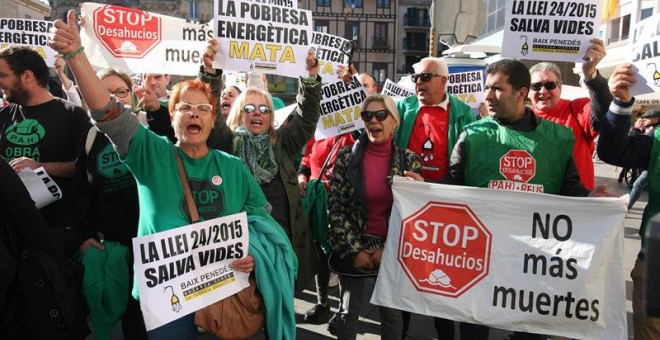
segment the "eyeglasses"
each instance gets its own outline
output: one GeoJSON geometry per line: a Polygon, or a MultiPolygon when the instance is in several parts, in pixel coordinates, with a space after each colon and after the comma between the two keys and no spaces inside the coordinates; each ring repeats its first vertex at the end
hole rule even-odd
{"type": "Polygon", "coordinates": [[[124,98],[128,96],[131,93],[129,89],[127,88],[119,88],[113,91],[110,91],[110,93],[116,97],[120,98],[124,98]]]}
{"type": "Polygon", "coordinates": [[[200,114],[204,115],[212,113],[213,109],[212,105],[207,103],[193,104],[182,102],[180,102],[175,105],[175,110],[182,113],[186,114],[190,114],[194,109],[200,114]]]}
{"type": "MultiPolygon", "coordinates": [[[[256,106],[252,104],[248,104],[243,107],[243,111],[250,114],[256,111],[257,111],[257,106],[256,106]]],[[[258,109],[261,114],[268,114],[272,111],[268,106],[264,105],[260,105],[259,104],[258,109]]]]}
{"type": "Polygon", "coordinates": [[[361,111],[360,115],[361,115],[362,120],[366,122],[370,122],[375,115],[376,119],[376,120],[380,122],[385,120],[388,116],[390,112],[386,110],[380,110],[378,111],[361,111]]]}
{"type": "Polygon", "coordinates": [[[428,82],[434,77],[442,77],[444,76],[432,73],[420,73],[418,74],[413,74],[411,75],[411,79],[415,84],[419,78],[423,82],[428,82]]]}
{"type": "Polygon", "coordinates": [[[557,82],[544,82],[546,83],[539,82],[535,82],[537,83],[532,83],[530,87],[533,91],[541,91],[539,90],[543,87],[548,90],[555,90],[553,89],[557,88],[557,82]]]}

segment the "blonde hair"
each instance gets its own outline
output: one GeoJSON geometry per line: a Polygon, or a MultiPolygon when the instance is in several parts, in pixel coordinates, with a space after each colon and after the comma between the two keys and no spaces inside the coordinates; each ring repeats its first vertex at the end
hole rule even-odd
{"type": "Polygon", "coordinates": [[[227,117],[227,126],[234,132],[243,122],[243,115],[244,113],[243,108],[247,103],[247,96],[252,95],[261,95],[266,102],[266,104],[271,110],[271,122],[268,131],[271,142],[275,142],[276,138],[274,113],[274,107],[272,97],[270,93],[257,87],[248,87],[238,96],[232,106],[229,114],[227,117]]]}
{"type": "Polygon", "coordinates": [[[367,96],[362,105],[361,111],[365,111],[367,107],[370,103],[375,102],[382,103],[385,107],[391,114],[393,118],[396,122],[396,126],[399,127],[400,121],[399,112],[395,102],[390,96],[386,95],[378,94],[367,96]]]}

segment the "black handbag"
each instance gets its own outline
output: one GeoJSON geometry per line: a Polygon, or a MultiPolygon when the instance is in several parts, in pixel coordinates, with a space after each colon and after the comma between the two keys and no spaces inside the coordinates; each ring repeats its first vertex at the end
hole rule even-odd
{"type": "MultiPolygon", "coordinates": [[[[378,273],[377,269],[366,271],[359,269],[354,266],[352,256],[342,257],[333,251],[328,258],[328,264],[331,272],[335,273],[342,276],[355,277],[375,277],[378,273]]],[[[385,238],[379,236],[366,234],[362,236],[361,241],[367,251],[384,247],[385,242],[385,238]]]]}

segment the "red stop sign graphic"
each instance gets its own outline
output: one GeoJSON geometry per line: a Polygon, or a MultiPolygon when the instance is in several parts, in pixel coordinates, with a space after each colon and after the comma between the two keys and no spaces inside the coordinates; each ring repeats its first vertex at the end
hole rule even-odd
{"type": "Polygon", "coordinates": [[[467,205],[441,202],[429,202],[425,206],[402,221],[402,226],[398,247],[398,260],[413,285],[420,291],[456,298],[468,290],[488,275],[489,267],[492,235],[467,205]]]}
{"type": "Polygon", "coordinates": [[[161,21],[159,17],[154,16],[147,12],[136,9],[111,6],[104,6],[93,11],[94,25],[94,32],[97,37],[111,54],[115,57],[122,58],[141,58],[154,48],[161,40],[161,21]]]}
{"type": "Polygon", "coordinates": [[[525,182],[525,183],[535,176],[536,166],[535,159],[525,150],[510,150],[505,155],[500,158],[500,173],[507,179],[512,181],[525,182]]]}

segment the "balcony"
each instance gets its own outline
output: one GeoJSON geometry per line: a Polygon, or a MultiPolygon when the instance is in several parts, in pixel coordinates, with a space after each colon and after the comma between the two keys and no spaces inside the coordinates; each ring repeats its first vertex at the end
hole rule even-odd
{"type": "Polygon", "coordinates": [[[405,38],[403,40],[402,49],[404,54],[421,54],[428,53],[429,49],[428,40],[411,39],[405,38]]]}
{"type": "Polygon", "coordinates": [[[424,19],[421,19],[418,15],[414,16],[410,16],[406,13],[404,16],[404,21],[403,23],[404,29],[421,29],[426,30],[430,28],[431,26],[429,19],[427,15],[424,19]]]}
{"type": "Polygon", "coordinates": [[[379,36],[373,36],[372,39],[373,42],[372,49],[390,49],[392,45],[391,42],[391,38],[387,37],[379,36]]]}

